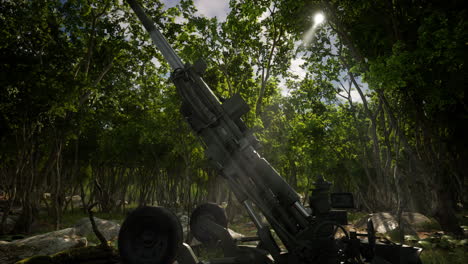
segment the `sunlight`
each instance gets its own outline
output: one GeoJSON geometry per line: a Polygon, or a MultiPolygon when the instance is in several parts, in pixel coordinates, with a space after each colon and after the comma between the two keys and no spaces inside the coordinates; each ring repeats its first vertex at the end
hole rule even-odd
{"type": "Polygon", "coordinates": [[[320,12],[316,14],[315,13],[313,20],[313,24],[309,30],[304,33],[303,38],[303,42],[305,46],[307,46],[311,44],[313,40],[315,33],[319,25],[323,23],[325,21],[325,17],[322,12],[321,14],[320,12]]]}
{"type": "Polygon", "coordinates": [[[317,13],[314,17],[314,26],[316,26],[324,22],[325,17],[324,16],[322,13],[317,13]]]}

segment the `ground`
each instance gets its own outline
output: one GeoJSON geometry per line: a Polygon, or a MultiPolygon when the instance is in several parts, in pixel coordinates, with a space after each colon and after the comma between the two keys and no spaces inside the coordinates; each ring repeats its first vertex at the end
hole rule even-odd
{"type": "MultiPolygon", "coordinates": [[[[424,248],[421,257],[424,264],[444,264],[448,263],[459,264],[463,264],[468,263],[468,247],[467,240],[457,240],[442,233],[439,226],[434,222],[423,227],[424,231],[417,232],[417,236],[405,236],[405,244],[408,244],[424,248]]],[[[229,225],[231,229],[246,236],[256,236],[256,231],[255,225],[246,217],[241,217],[229,225]]],[[[77,220],[87,216],[81,211],[77,211],[65,214],[62,219],[62,228],[70,227],[74,225],[77,220]]],[[[46,215],[42,215],[37,224],[35,234],[48,232],[53,230],[53,226],[50,224],[49,219],[46,215]]],[[[200,247],[195,249],[195,253],[203,260],[220,255],[220,251],[200,247]]],[[[96,213],[96,217],[104,219],[113,220],[122,223],[124,219],[124,215],[119,213],[113,214],[96,213]]],[[[367,214],[360,212],[351,212],[349,216],[349,221],[354,222],[367,214]]],[[[398,235],[394,232],[383,235],[380,235],[397,242],[398,235]]],[[[99,244],[98,239],[93,235],[87,238],[90,245],[95,245],[99,244]]],[[[466,228],[468,224],[468,219],[460,213],[460,219],[466,228]]],[[[46,259],[38,258],[37,263],[49,263],[46,259]]],[[[115,249],[117,248],[117,243],[114,241],[109,244],[115,249]]],[[[0,238],[0,239],[11,238],[11,236],[0,238]]],[[[25,263],[35,263],[37,262],[22,262],[25,263]]],[[[363,230],[357,230],[362,232],[363,230]]]]}

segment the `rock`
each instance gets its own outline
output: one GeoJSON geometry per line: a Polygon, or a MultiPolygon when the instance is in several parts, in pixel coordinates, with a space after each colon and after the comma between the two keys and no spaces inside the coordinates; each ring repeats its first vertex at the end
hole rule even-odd
{"type": "Polygon", "coordinates": [[[228,228],[228,230],[230,234],[233,238],[233,239],[237,239],[240,238],[245,237],[244,235],[236,232],[228,228]]]}
{"type": "MultiPolygon", "coordinates": [[[[8,217],[14,218],[16,220],[18,219],[22,211],[22,209],[20,208],[12,208],[9,210],[8,217]]],[[[2,217],[4,213],[2,210],[0,213],[0,217],[2,217]]]]}
{"type": "MultiPolygon", "coordinates": [[[[387,212],[380,212],[371,214],[363,218],[356,222],[355,227],[361,229],[365,229],[367,224],[367,220],[370,216],[374,224],[374,228],[377,233],[385,234],[394,230],[398,228],[398,221],[397,217],[387,212]]],[[[430,223],[431,221],[429,218],[419,213],[409,212],[404,212],[402,215],[402,223],[405,234],[412,235],[417,235],[417,232],[424,223],[430,223]]]]}
{"type": "Polygon", "coordinates": [[[82,199],[80,195],[74,195],[70,198],[72,198],[72,202],[76,202],[77,203],[82,201],[82,199]]]}
{"type": "Polygon", "coordinates": [[[184,224],[187,225],[189,224],[189,217],[186,215],[178,215],[179,218],[181,223],[182,223],[183,226],[184,224]]]}
{"type": "Polygon", "coordinates": [[[87,239],[76,235],[74,227],[47,233],[11,242],[0,241],[0,263],[6,263],[4,264],[14,263],[22,259],[38,255],[48,255],[72,248],[87,246],[87,239]]]}
{"type": "Polygon", "coordinates": [[[74,248],[60,252],[56,254],[45,256],[36,256],[29,258],[23,259],[15,264],[46,264],[69,263],[92,264],[121,264],[119,255],[116,249],[110,248],[105,248],[101,246],[90,246],[88,247],[74,248]]]}
{"type": "Polygon", "coordinates": [[[189,229],[189,221],[190,221],[188,216],[184,214],[180,213],[176,213],[176,214],[178,217],[182,226],[183,232],[184,239],[188,237],[189,229]]]}
{"type": "Polygon", "coordinates": [[[426,216],[422,214],[413,212],[403,212],[402,217],[402,218],[406,220],[406,222],[412,226],[416,231],[424,231],[423,229],[424,225],[432,223],[432,220],[426,216]]]}
{"type": "Polygon", "coordinates": [[[71,202],[73,205],[74,206],[83,206],[82,199],[80,195],[74,195],[72,196],[66,196],[65,199],[67,202],[71,200],[71,202]]]}
{"type": "MultiPolygon", "coordinates": [[[[12,231],[19,217],[20,216],[14,215],[8,215],[6,219],[4,233],[8,234],[9,233],[12,231]]],[[[3,213],[0,213],[0,222],[2,218],[3,217],[3,213]]]]}
{"type": "MultiPolygon", "coordinates": [[[[115,222],[94,217],[94,219],[98,229],[106,239],[106,240],[110,241],[117,240],[120,228],[120,225],[115,222]]],[[[86,217],[81,219],[75,224],[74,228],[77,235],[82,236],[88,236],[94,234],[92,228],[91,223],[88,217],[86,217]]]]}
{"type": "Polygon", "coordinates": [[[115,205],[116,206],[121,206],[122,204],[127,205],[129,204],[129,202],[125,200],[123,201],[119,199],[120,200],[116,200],[115,205]]]}
{"type": "MultiPolygon", "coordinates": [[[[88,217],[79,220],[74,227],[30,237],[10,242],[0,241],[0,263],[4,264],[14,263],[22,259],[40,255],[44,256],[54,254],[72,248],[87,246],[87,240],[85,236],[89,236],[94,234],[88,217]]],[[[110,241],[117,239],[120,227],[116,222],[95,218],[95,221],[98,228],[107,240],[110,241]]]]}

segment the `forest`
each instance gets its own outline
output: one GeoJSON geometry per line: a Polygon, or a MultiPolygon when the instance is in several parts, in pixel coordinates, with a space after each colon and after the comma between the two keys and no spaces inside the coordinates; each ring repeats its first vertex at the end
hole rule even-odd
{"type": "MultiPolygon", "coordinates": [[[[225,18],[203,16],[197,9],[198,0],[141,0],[140,2],[184,62],[192,63],[201,57],[208,66],[203,78],[217,97],[227,98],[239,93],[251,109],[242,119],[260,141],[260,152],[306,202],[317,175],[333,183],[333,192],[353,192],[357,213],[389,212],[400,217],[405,212],[416,212],[429,217],[440,232],[461,239],[456,251],[466,260],[468,213],[468,108],[465,97],[467,86],[468,14],[462,0],[433,1],[417,0],[328,0],[230,0],[225,18]],[[317,13],[323,14],[323,22],[313,20],[317,13]]],[[[50,231],[65,228],[70,215],[86,215],[91,204],[98,215],[118,215],[122,220],[129,209],[149,205],[162,206],[183,212],[191,212],[198,204],[209,201],[225,205],[229,219],[241,213],[234,196],[205,156],[203,146],[180,113],[180,99],[170,78],[171,69],[127,3],[120,0],[0,0],[0,238],[19,233],[25,237],[47,227],[50,231]],[[10,215],[16,215],[14,225],[9,224],[10,215]]]]}

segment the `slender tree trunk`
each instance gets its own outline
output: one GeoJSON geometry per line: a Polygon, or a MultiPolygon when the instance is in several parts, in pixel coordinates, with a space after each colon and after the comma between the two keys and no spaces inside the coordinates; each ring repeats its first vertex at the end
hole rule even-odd
{"type": "Polygon", "coordinates": [[[87,209],[88,207],[88,203],[86,203],[86,195],[83,183],[84,182],[80,182],[80,186],[81,198],[82,208],[84,212],[84,213],[88,213],[87,209]]]}
{"type": "Polygon", "coordinates": [[[3,214],[1,219],[0,228],[0,235],[2,234],[6,234],[5,225],[6,227],[6,221],[11,210],[16,201],[17,197],[16,192],[17,194],[16,179],[17,179],[14,174],[13,171],[7,169],[3,169],[1,173],[2,173],[2,184],[4,189],[6,201],[6,205],[3,209],[3,214]]]}

